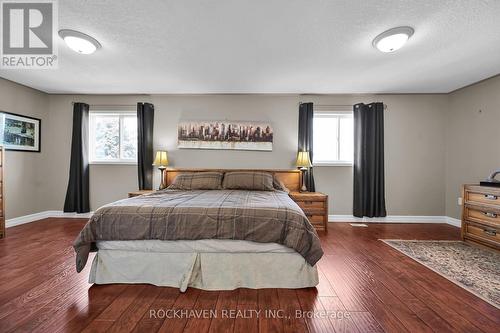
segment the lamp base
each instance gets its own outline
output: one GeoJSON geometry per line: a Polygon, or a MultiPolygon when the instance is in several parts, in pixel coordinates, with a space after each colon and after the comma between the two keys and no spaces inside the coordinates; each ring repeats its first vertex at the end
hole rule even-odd
{"type": "Polygon", "coordinates": [[[159,187],[159,190],[162,190],[166,188],[167,187],[165,183],[164,176],[164,172],[166,168],[164,167],[159,167],[158,169],[160,170],[161,174],[161,179],[159,187]]]}
{"type": "Polygon", "coordinates": [[[302,180],[302,185],[300,191],[301,192],[307,192],[308,190],[306,186],[305,179],[305,171],[308,169],[304,168],[299,169],[301,170],[302,180]]]}

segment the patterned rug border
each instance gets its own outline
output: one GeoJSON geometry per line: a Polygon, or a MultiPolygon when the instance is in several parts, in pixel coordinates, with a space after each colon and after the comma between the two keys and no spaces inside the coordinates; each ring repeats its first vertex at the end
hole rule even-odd
{"type": "MultiPolygon", "coordinates": [[[[405,239],[378,239],[395,250],[416,262],[422,265],[432,271],[438,274],[447,280],[451,282],[465,290],[484,301],[498,309],[500,309],[500,306],[490,300],[470,289],[465,285],[449,277],[427,265],[421,261],[406,254],[399,249],[388,242],[389,241],[412,242],[440,242],[447,243],[445,242],[452,243],[463,243],[468,244],[462,241],[456,240],[421,240],[413,239],[415,240],[405,239]]],[[[487,248],[483,250],[488,251],[487,248]]]]}

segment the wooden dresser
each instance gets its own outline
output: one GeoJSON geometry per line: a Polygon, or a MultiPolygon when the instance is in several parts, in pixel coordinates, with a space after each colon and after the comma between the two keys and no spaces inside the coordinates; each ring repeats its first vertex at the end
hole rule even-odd
{"type": "Polygon", "coordinates": [[[469,241],[494,248],[500,251],[500,188],[480,186],[478,185],[464,185],[462,196],[464,203],[462,217],[462,237],[465,241],[469,241]]]}
{"type": "Polygon", "coordinates": [[[4,194],[4,174],[3,176],[4,166],[5,150],[1,145],[0,148],[0,238],[6,237],[5,236],[5,215],[4,194]]]}
{"type": "Polygon", "coordinates": [[[289,195],[298,205],[302,209],[309,220],[316,230],[321,231],[328,231],[327,227],[328,225],[328,195],[322,193],[316,192],[290,192],[289,195]]]}

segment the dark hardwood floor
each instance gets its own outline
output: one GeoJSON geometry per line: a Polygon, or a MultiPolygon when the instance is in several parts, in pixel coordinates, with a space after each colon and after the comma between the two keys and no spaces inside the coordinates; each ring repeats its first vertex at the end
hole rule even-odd
{"type": "Polygon", "coordinates": [[[7,229],[7,238],[0,241],[0,332],[20,331],[29,332],[218,332],[468,332],[500,332],[500,311],[442,277],[382,243],[377,239],[459,239],[459,229],[447,225],[431,224],[370,224],[368,228],[354,228],[347,224],[329,224],[329,233],[321,235],[325,255],[319,263],[320,285],[316,288],[296,290],[275,289],[220,291],[203,291],[190,288],[186,293],[179,293],[178,289],[143,285],[91,285],[87,283],[90,261],[82,273],[77,274],[74,267],[75,256],[71,244],[86,221],[76,219],[48,219],[7,229]],[[180,310],[168,312],[169,319],[161,318],[168,309],[180,310]],[[223,311],[233,319],[221,318],[223,311]],[[297,311],[306,314],[306,318],[296,315],[297,311]],[[197,313],[183,310],[208,310],[197,313]],[[211,309],[218,317],[210,316],[211,309]]]}

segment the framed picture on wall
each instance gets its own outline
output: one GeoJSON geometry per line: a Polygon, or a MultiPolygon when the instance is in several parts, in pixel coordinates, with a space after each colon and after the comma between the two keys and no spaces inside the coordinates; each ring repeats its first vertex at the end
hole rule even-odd
{"type": "Polygon", "coordinates": [[[12,113],[0,111],[0,137],[1,143],[6,150],[15,151],[19,151],[40,152],[41,142],[41,121],[40,119],[12,113]]]}
{"type": "Polygon", "coordinates": [[[214,149],[272,151],[274,134],[272,126],[268,123],[260,122],[220,121],[183,121],[178,124],[178,148],[189,149],[214,149]]]}

